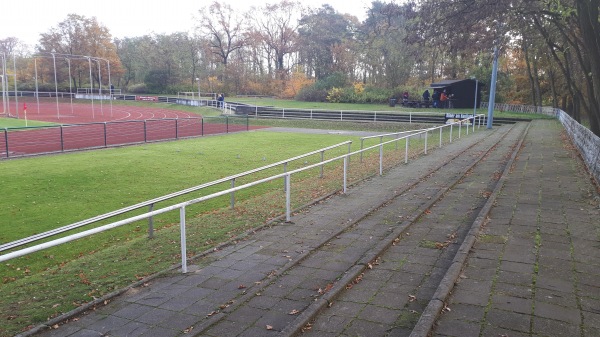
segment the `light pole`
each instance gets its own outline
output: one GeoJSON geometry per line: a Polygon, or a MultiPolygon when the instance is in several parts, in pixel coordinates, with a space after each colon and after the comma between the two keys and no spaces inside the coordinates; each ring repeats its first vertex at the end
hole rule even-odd
{"type": "Polygon", "coordinates": [[[2,94],[3,112],[1,113],[5,114],[6,113],[5,102],[5,91],[4,80],[4,76],[3,74],[1,75],[0,76],[2,94]]]}
{"type": "Polygon", "coordinates": [[[198,89],[198,100],[200,100],[200,80],[197,76],[196,78],[198,89]]]}
{"type": "Polygon", "coordinates": [[[497,80],[498,56],[498,47],[496,46],[494,47],[493,62],[492,75],[490,88],[490,92],[488,108],[488,113],[487,126],[486,124],[487,129],[491,129],[493,121],[493,111],[495,107],[496,80],[497,80]]]}

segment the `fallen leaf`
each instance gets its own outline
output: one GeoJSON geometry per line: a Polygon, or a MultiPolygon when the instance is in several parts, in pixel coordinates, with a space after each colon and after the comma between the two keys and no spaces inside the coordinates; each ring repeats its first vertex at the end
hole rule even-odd
{"type": "Polygon", "coordinates": [[[269,330],[273,330],[273,327],[270,325],[266,325],[266,329],[269,330]]]}
{"type": "Polygon", "coordinates": [[[183,333],[187,333],[186,334],[192,331],[194,327],[192,326],[191,326],[188,328],[183,330],[183,333]]]}
{"type": "Polygon", "coordinates": [[[415,295],[410,295],[408,296],[409,298],[409,302],[412,302],[416,300],[417,299],[415,295]]]}
{"type": "Polygon", "coordinates": [[[238,287],[238,289],[243,289],[247,287],[243,284],[240,284],[238,287]]]}
{"type": "Polygon", "coordinates": [[[292,315],[296,315],[300,312],[298,310],[294,309],[292,311],[287,314],[292,315]]]}

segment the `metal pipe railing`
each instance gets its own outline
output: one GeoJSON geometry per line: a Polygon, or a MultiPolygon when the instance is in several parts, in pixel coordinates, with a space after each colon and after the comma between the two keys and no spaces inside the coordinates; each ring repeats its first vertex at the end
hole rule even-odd
{"type": "MultiPolygon", "coordinates": [[[[343,160],[343,191],[346,192],[348,161],[351,156],[376,148],[380,148],[380,175],[383,158],[383,145],[398,141],[398,139],[393,139],[382,143],[378,144],[333,158],[287,172],[285,172],[261,179],[239,186],[235,186],[215,193],[165,207],[108,224],[64,237],[2,255],[0,255],[0,262],[5,261],[68,242],[137,221],[145,219],[151,219],[153,216],[179,209],[180,213],[180,230],[182,269],[183,274],[187,272],[187,249],[185,228],[186,222],[185,207],[218,197],[274,180],[284,178],[285,182],[286,206],[286,221],[290,222],[291,216],[291,176],[295,174],[334,162],[339,160],[343,160]]],[[[419,136],[424,133],[428,133],[436,128],[429,128],[403,137],[406,141],[406,146],[408,151],[409,139],[414,136],[419,136]]],[[[218,180],[221,182],[232,179],[229,177],[218,180]]],[[[456,123],[442,126],[440,128],[451,126],[456,123]]],[[[319,153],[320,149],[312,152],[312,154],[319,153]]],[[[473,118],[473,124],[476,116],[465,119],[467,120],[473,118]]],[[[149,201],[140,204],[149,205],[149,201]]]]}

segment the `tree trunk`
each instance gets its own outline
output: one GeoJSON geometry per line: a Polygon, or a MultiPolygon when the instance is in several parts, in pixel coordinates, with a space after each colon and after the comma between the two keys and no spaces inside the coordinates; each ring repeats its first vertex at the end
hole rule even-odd
{"type": "Polygon", "coordinates": [[[532,73],[530,59],[529,52],[528,48],[526,44],[527,43],[525,39],[523,41],[523,45],[524,57],[526,64],[527,73],[530,85],[531,93],[531,104],[535,106],[536,104],[536,93],[533,75],[532,73]]]}

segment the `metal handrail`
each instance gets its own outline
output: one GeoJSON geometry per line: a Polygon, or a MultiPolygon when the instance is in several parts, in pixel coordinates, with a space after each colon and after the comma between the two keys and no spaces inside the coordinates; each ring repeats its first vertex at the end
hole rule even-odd
{"type": "Polygon", "coordinates": [[[149,200],[84,220],[48,231],[10,242],[0,245],[0,252],[11,249],[39,240],[90,224],[96,222],[103,220],[144,207],[150,206],[156,203],[177,197],[209,187],[268,169],[300,159],[345,145],[349,145],[353,141],[346,141],[337,144],[274,163],[223,178],[199,185],[149,200]]]}
{"type": "MultiPolygon", "coordinates": [[[[448,127],[452,129],[453,125],[457,124],[461,126],[464,120],[474,119],[472,125],[475,126],[475,119],[481,117],[481,115],[474,115],[460,121],[433,128],[427,128],[413,134],[407,135],[398,139],[394,139],[378,144],[317,163],[293,170],[257,180],[253,182],[223,190],[215,193],[172,205],[105,225],[40,244],[2,255],[0,255],[0,262],[5,261],[68,242],[87,236],[137,221],[153,217],[153,216],[171,211],[176,209],[180,210],[181,249],[182,267],[182,272],[187,273],[187,252],[185,228],[186,221],[185,212],[186,207],[200,202],[229,194],[247,188],[277,179],[284,178],[286,186],[286,220],[290,222],[291,214],[291,207],[290,196],[291,190],[290,179],[291,175],[321,166],[342,159],[344,162],[344,173],[343,192],[346,193],[347,164],[350,157],[358,153],[376,148],[380,148],[380,167],[383,161],[382,154],[383,146],[392,142],[396,142],[400,139],[406,139],[406,145],[408,150],[408,141],[410,137],[423,134],[427,135],[432,129],[448,127]]],[[[427,149],[427,141],[425,141],[425,146],[427,149]]]]}

